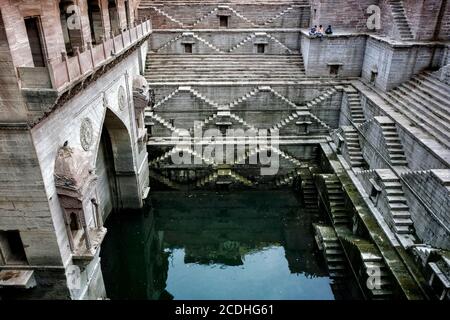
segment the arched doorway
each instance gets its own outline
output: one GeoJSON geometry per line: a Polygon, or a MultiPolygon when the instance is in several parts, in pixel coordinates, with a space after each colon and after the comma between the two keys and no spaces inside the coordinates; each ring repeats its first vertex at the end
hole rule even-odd
{"type": "Polygon", "coordinates": [[[99,179],[98,184],[99,204],[104,220],[108,216],[111,211],[115,209],[130,208],[139,208],[141,204],[140,193],[138,185],[138,179],[134,162],[133,150],[129,132],[127,128],[124,124],[111,110],[107,109],[96,158],[96,173],[99,179]]]}

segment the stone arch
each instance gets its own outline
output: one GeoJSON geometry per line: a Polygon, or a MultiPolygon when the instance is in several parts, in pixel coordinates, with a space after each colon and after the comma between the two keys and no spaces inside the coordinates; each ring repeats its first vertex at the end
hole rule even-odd
{"type": "Polygon", "coordinates": [[[95,161],[96,172],[99,177],[99,205],[105,219],[113,209],[134,208],[140,208],[142,201],[140,195],[139,186],[134,157],[135,157],[132,140],[128,129],[124,122],[113,112],[107,107],[96,152],[94,157],[95,161]]]}
{"type": "Polygon", "coordinates": [[[130,134],[127,128],[120,118],[116,115],[108,108],[106,111],[103,127],[107,129],[111,140],[113,151],[115,167],[116,172],[129,172],[134,171],[133,152],[130,134]]]}

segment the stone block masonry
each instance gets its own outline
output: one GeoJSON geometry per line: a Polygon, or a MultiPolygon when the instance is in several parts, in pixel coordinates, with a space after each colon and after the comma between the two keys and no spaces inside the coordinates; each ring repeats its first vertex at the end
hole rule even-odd
{"type": "Polygon", "coordinates": [[[301,36],[301,48],[305,66],[306,75],[316,77],[318,76],[323,77],[360,77],[363,64],[364,53],[366,46],[366,35],[348,34],[326,36],[321,40],[317,38],[311,38],[306,30],[303,30],[301,36]]]}
{"type": "Polygon", "coordinates": [[[312,18],[311,20],[313,25],[322,25],[326,26],[331,25],[336,28],[367,32],[367,20],[370,15],[366,11],[370,5],[378,5],[379,1],[377,0],[354,0],[346,1],[324,0],[312,0],[311,2],[312,18]]]}
{"type": "Polygon", "coordinates": [[[0,129],[0,222],[1,230],[18,230],[21,234],[22,240],[26,249],[27,260],[30,264],[38,265],[44,262],[49,265],[63,265],[55,233],[55,228],[50,211],[43,179],[37,159],[31,134],[28,130],[8,130],[0,129]],[[41,241],[36,241],[37,237],[41,241]]]}
{"type": "MultiPolygon", "coordinates": [[[[371,37],[367,42],[362,70],[362,78],[369,82],[374,82],[377,87],[384,90],[389,90],[408,80],[414,75],[427,68],[439,66],[440,61],[435,56],[436,50],[435,45],[428,46],[426,45],[404,45],[406,46],[392,44],[376,37],[371,37]]],[[[443,47],[437,50],[443,50],[443,47]]]]}
{"type": "Polygon", "coordinates": [[[402,174],[405,186],[404,189],[410,205],[412,218],[415,224],[417,234],[423,242],[437,248],[450,249],[450,171],[447,169],[439,170],[419,171],[402,174]]]}

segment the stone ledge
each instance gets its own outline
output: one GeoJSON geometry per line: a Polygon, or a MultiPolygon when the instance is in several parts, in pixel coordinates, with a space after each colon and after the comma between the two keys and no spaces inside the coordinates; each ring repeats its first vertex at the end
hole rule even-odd
{"type": "Polygon", "coordinates": [[[0,273],[0,288],[18,288],[27,289],[32,288],[36,286],[36,281],[34,275],[34,270],[2,270],[0,273]]]}

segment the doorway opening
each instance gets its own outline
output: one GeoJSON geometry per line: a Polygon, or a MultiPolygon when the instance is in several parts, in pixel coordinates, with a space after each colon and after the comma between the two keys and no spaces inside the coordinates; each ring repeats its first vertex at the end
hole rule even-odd
{"type": "Polygon", "coordinates": [[[42,32],[40,21],[38,17],[25,17],[25,23],[28,39],[33,61],[34,67],[46,67],[46,61],[44,51],[42,32]]]}

